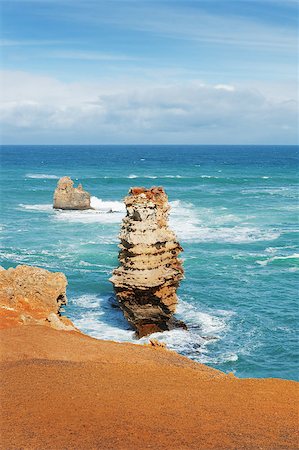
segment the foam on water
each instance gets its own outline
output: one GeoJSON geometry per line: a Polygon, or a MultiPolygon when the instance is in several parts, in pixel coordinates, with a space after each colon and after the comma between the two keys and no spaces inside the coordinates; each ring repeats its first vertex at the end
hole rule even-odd
{"type": "Polygon", "coordinates": [[[91,199],[91,207],[98,211],[109,212],[111,211],[116,212],[125,212],[125,206],[123,202],[121,201],[103,201],[103,200],[96,197],[97,196],[92,196],[91,199]]]}
{"type": "Polygon", "coordinates": [[[189,178],[187,177],[183,177],[180,175],[159,175],[161,176],[153,175],[138,175],[132,174],[127,177],[124,177],[130,179],[135,179],[139,178],[144,179],[155,179],[160,178],[158,179],[177,178],[189,178]]]}
{"type": "Polygon", "coordinates": [[[285,256],[274,256],[265,260],[260,260],[256,261],[256,263],[262,266],[265,266],[275,261],[291,260],[295,260],[299,258],[299,254],[297,253],[294,254],[285,256]]]}
{"type": "MultiPolygon", "coordinates": [[[[85,294],[81,296],[69,299],[68,315],[80,330],[96,338],[107,340],[113,340],[119,342],[129,342],[142,345],[149,342],[150,339],[154,338],[166,344],[167,347],[201,362],[207,361],[207,357],[213,362],[213,356],[208,356],[208,345],[216,340],[221,339],[223,335],[229,328],[229,322],[234,313],[232,311],[216,310],[213,313],[201,311],[199,304],[197,307],[182,300],[179,301],[177,314],[178,318],[183,318],[188,327],[188,331],[181,329],[176,329],[171,331],[160,333],[156,333],[138,340],[125,319],[121,310],[117,307],[111,307],[116,301],[112,298],[102,298],[98,296],[85,294]]],[[[230,355],[222,358],[232,360],[230,355]]]]}
{"type": "Polygon", "coordinates": [[[91,207],[95,209],[89,210],[78,211],[72,210],[59,210],[55,211],[55,215],[54,219],[60,221],[90,223],[115,224],[118,223],[120,224],[125,214],[125,207],[123,202],[117,201],[105,201],[94,196],[91,196],[91,207]]]}
{"type": "MultiPolygon", "coordinates": [[[[192,203],[176,200],[170,202],[171,208],[169,220],[170,225],[182,241],[191,241],[195,243],[208,242],[247,243],[259,241],[269,241],[277,239],[281,234],[275,229],[264,229],[253,226],[231,226],[235,223],[241,222],[243,219],[232,214],[226,214],[220,213],[218,208],[211,209],[205,208],[196,209],[192,203]],[[225,224],[229,226],[219,226],[225,224]]],[[[125,207],[123,202],[114,200],[106,201],[94,196],[91,199],[91,206],[95,209],[79,211],[71,210],[53,210],[52,205],[48,204],[41,204],[29,205],[21,204],[18,206],[26,210],[54,213],[53,220],[72,222],[91,223],[114,224],[120,224],[125,214],[125,207]]],[[[252,216],[246,216],[246,220],[254,217],[252,216]]]]}
{"type": "Polygon", "coordinates": [[[53,205],[51,204],[19,204],[18,206],[23,209],[31,211],[47,211],[45,212],[53,211],[53,205]]]}
{"type": "Polygon", "coordinates": [[[25,178],[38,179],[59,179],[59,177],[55,175],[49,174],[32,174],[30,173],[25,175],[25,178]]]}

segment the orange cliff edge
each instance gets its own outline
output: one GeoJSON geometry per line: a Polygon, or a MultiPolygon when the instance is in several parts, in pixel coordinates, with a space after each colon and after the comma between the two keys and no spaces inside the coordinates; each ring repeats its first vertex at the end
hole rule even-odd
{"type": "Polygon", "coordinates": [[[0,270],[1,332],[1,426],[0,449],[116,449],[129,450],[150,448],[156,450],[207,449],[298,449],[298,383],[279,379],[239,379],[190,360],[155,344],[146,346],[97,340],[80,333],[69,320],[61,316],[61,308],[66,302],[66,280],[65,275],[27,266],[18,266],[17,269],[0,270]]]}

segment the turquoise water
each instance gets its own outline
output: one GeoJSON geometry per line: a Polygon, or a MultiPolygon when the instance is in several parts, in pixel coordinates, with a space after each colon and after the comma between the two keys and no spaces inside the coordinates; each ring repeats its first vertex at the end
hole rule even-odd
{"type": "Polygon", "coordinates": [[[65,312],[81,330],[98,338],[135,342],[133,332],[129,328],[120,311],[111,306],[113,291],[108,279],[117,262],[119,229],[124,212],[122,200],[131,186],[142,186],[162,185],[167,191],[172,208],[170,222],[185,250],[183,254],[186,277],[179,290],[180,302],[177,315],[189,325],[189,331],[178,330],[158,335],[169,347],[196,360],[241,377],[279,377],[298,380],[298,335],[296,331],[298,320],[298,249],[296,249],[298,228],[297,196],[298,164],[298,147],[280,146],[257,147],[223,146],[3,146],[1,150],[1,194],[2,265],[6,268],[20,264],[30,264],[56,271],[63,271],[68,277],[68,305],[65,312]],[[53,193],[58,177],[69,175],[92,194],[93,211],[54,211],[51,206],[53,193]],[[108,215],[110,209],[116,212],[108,215]]]}

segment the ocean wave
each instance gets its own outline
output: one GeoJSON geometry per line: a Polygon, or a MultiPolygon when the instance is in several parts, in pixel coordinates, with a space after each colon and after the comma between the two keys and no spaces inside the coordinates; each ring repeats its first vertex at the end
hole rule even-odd
{"type": "MultiPolygon", "coordinates": [[[[263,229],[252,226],[242,226],[238,224],[245,219],[231,214],[225,214],[221,213],[217,210],[205,208],[196,209],[192,203],[184,202],[179,200],[175,200],[170,203],[171,208],[169,220],[170,225],[177,235],[179,239],[183,241],[200,242],[207,242],[248,243],[258,241],[269,241],[277,239],[280,235],[279,231],[272,229],[263,229]]],[[[54,220],[62,221],[87,223],[118,224],[120,225],[125,214],[125,206],[123,202],[114,200],[105,200],[92,196],[91,201],[92,210],[53,210],[52,204],[37,204],[31,205],[19,204],[19,207],[28,210],[43,212],[51,212],[54,220]]],[[[114,240],[118,239],[116,234],[114,240]]]]}
{"type": "Polygon", "coordinates": [[[155,179],[160,178],[158,179],[176,178],[189,178],[187,177],[183,177],[180,175],[138,175],[132,174],[124,178],[133,179],[138,179],[136,178],[145,179],[155,179]]]}
{"type": "MultiPolygon", "coordinates": [[[[189,330],[177,329],[161,333],[156,333],[138,340],[136,338],[134,332],[129,326],[123,315],[122,311],[118,308],[113,308],[112,303],[116,302],[111,298],[105,298],[90,294],[86,294],[81,296],[69,299],[68,315],[79,329],[87,334],[100,339],[121,342],[129,342],[142,345],[149,342],[150,339],[154,338],[166,344],[167,348],[188,356],[198,361],[202,361],[207,359],[208,347],[210,343],[221,338],[224,333],[228,331],[230,318],[234,313],[231,311],[217,310],[212,313],[206,312],[200,310],[200,305],[197,307],[182,300],[179,301],[177,316],[186,322],[189,330]]],[[[217,362],[212,355],[210,357],[211,361],[217,362]]]]}
{"type": "Polygon", "coordinates": [[[27,210],[38,211],[47,211],[45,212],[53,211],[53,205],[51,204],[19,204],[18,206],[23,209],[27,210]]]}
{"type": "MultiPolygon", "coordinates": [[[[177,200],[171,202],[170,224],[176,233],[179,239],[183,241],[190,241],[195,243],[206,242],[215,242],[219,243],[223,242],[232,243],[248,243],[258,241],[271,241],[277,239],[280,235],[279,231],[272,229],[263,229],[253,226],[243,226],[239,224],[245,219],[234,215],[221,212],[217,209],[207,208],[200,208],[196,209],[192,203],[182,202],[177,200]]],[[[253,217],[246,216],[246,220],[253,217]]]]}
{"type": "Polygon", "coordinates": [[[298,193],[296,187],[289,186],[291,187],[285,187],[269,188],[271,187],[263,188],[250,188],[242,189],[241,192],[242,195],[253,195],[251,194],[259,195],[263,195],[278,196],[292,198],[297,198],[298,193]]]}
{"type": "Polygon", "coordinates": [[[59,177],[55,175],[49,174],[42,174],[36,173],[38,174],[32,174],[30,173],[25,175],[25,178],[38,179],[59,179],[59,177]]]}
{"type": "Polygon", "coordinates": [[[95,209],[87,210],[56,210],[55,213],[54,220],[72,222],[91,223],[114,224],[118,223],[120,224],[125,214],[125,207],[122,201],[105,201],[92,195],[91,200],[91,207],[95,209]]]}
{"type": "Polygon", "coordinates": [[[111,211],[116,212],[125,212],[125,206],[123,202],[121,201],[105,201],[92,195],[91,200],[91,207],[98,211],[109,212],[111,211]]]}
{"type": "Polygon", "coordinates": [[[284,256],[274,256],[270,258],[263,260],[257,260],[256,263],[262,266],[265,266],[275,261],[294,260],[295,260],[299,258],[299,254],[297,253],[293,253],[295,254],[284,256]]]}

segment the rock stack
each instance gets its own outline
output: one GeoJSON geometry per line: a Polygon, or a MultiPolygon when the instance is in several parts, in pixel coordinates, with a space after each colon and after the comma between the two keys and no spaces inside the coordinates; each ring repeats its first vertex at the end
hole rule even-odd
{"type": "Polygon", "coordinates": [[[54,197],[53,208],[57,209],[70,210],[81,210],[92,209],[90,205],[90,194],[84,190],[80,183],[77,188],[74,187],[74,183],[71,178],[66,176],[61,178],[58,182],[56,189],[54,193],[54,197]]]}
{"type": "Polygon", "coordinates": [[[0,328],[5,328],[13,326],[32,324],[37,325],[44,325],[61,330],[74,330],[75,328],[70,320],[60,315],[61,309],[67,302],[66,293],[67,279],[63,273],[53,273],[40,268],[23,265],[5,270],[1,267],[0,274],[0,328]]]}
{"type": "Polygon", "coordinates": [[[135,187],[131,189],[125,200],[127,214],[123,221],[120,236],[120,249],[119,258],[120,266],[113,271],[113,275],[110,280],[114,285],[118,301],[128,322],[135,328],[137,336],[141,337],[156,332],[164,331],[179,327],[186,328],[185,324],[172,317],[176,309],[177,299],[176,291],[180,281],[183,277],[183,270],[178,255],[182,250],[173,231],[168,228],[168,216],[169,206],[167,196],[162,187],[155,187],[148,189],[135,187]]]}

